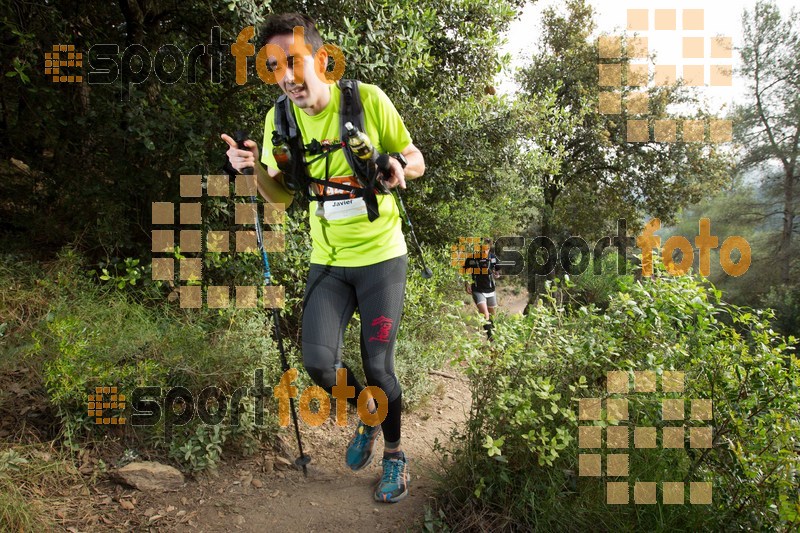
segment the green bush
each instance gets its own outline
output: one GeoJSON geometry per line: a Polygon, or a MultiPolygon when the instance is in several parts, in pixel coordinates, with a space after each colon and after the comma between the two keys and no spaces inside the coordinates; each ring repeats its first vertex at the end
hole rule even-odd
{"type": "MultiPolygon", "coordinates": [[[[127,417],[131,414],[130,395],[135,387],[153,386],[162,388],[162,397],[171,387],[184,386],[196,396],[206,387],[215,386],[228,396],[239,386],[252,387],[255,369],[263,369],[265,388],[274,385],[282,374],[277,351],[272,340],[272,325],[265,314],[256,310],[181,310],[165,300],[149,305],[139,302],[129,290],[121,291],[114,286],[96,287],[76,253],[67,251],[49,272],[6,261],[0,272],[4,282],[15,289],[3,302],[3,322],[10,334],[3,348],[0,368],[10,369],[16,364],[35,368],[41,372],[41,382],[61,422],[61,436],[70,447],[77,448],[88,438],[112,435],[123,439],[126,445],[173,457],[189,471],[214,466],[223,449],[252,451],[262,439],[274,434],[277,430],[273,402],[266,398],[264,425],[255,426],[254,398],[247,396],[243,402],[238,425],[230,424],[230,410],[219,427],[205,427],[197,416],[185,426],[176,427],[171,442],[164,441],[164,420],[148,427],[96,425],[87,412],[87,397],[99,386],[115,386],[128,396],[127,417]]],[[[296,365],[298,358],[290,344],[289,361],[296,365]]]]}
{"type": "Polygon", "coordinates": [[[800,523],[797,481],[800,400],[798,362],[791,349],[794,339],[784,340],[770,328],[770,313],[731,306],[722,301],[720,292],[688,276],[659,276],[636,283],[629,281],[612,297],[604,314],[592,306],[567,311],[551,297],[524,317],[499,318],[491,355],[466,358],[473,392],[473,405],[467,429],[454,435],[443,455],[448,468],[438,502],[454,529],[657,530],[788,529],[800,523]],[[686,401],[686,427],[714,426],[712,449],[629,449],[629,481],[705,481],[713,483],[712,505],[687,505],[663,505],[660,488],[656,505],[606,505],[605,481],[627,481],[605,475],[606,456],[601,478],[577,476],[579,452],[605,454],[606,450],[578,450],[578,425],[608,425],[607,421],[579,422],[577,415],[579,398],[606,398],[606,371],[685,371],[684,393],[628,394],[630,426],[678,426],[677,421],[662,422],[660,398],[710,399],[713,403],[713,421],[689,420],[690,402],[686,401]]]}
{"type": "Polygon", "coordinates": [[[624,273],[620,275],[618,261],[619,255],[615,252],[607,252],[597,261],[593,256],[586,271],[571,278],[575,286],[568,293],[576,303],[586,305],[592,304],[601,309],[607,308],[613,295],[622,287],[632,282],[635,266],[627,260],[624,264],[624,273]],[[599,262],[599,273],[595,273],[595,266],[599,262]]]}
{"type": "MultiPolygon", "coordinates": [[[[269,336],[269,326],[260,313],[241,310],[222,313],[222,317],[208,317],[202,312],[181,315],[165,309],[148,309],[117,292],[88,294],[54,308],[34,349],[45,351],[44,380],[50,399],[57,408],[64,424],[65,436],[94,434],[109,430],[108,426],[97,426],[86,415],[87,394],[99,386],[115,386],[129,395],[137,387],[154,386],[162,388],[161,401],[171,387],[185,386],[195,397],[206,387],[217,386],[228,398],[238,386],[252,387],[255,369],[264,369],[264,380],[267,387],[277,383],[281,373],[278,355],[269,336]],[[228,329],[221,329],[214,319],[224,317],[228,329]]],[[[162,420],[152,427],[124,427],[146,445],[167,448],[171,456],[191,471],[215,466],[225,445],[252,451],[261,437],[275,433],[274,409],[269,397],[264,404],[267,411],[264,427],[256,427],[253,415],[253,399],[247,396],[238,426],[231,424],[229,413],[220,425],[208,427],[197,416],[187,424],[176,428],[170,441],[164,442],[164,418],[168,406],[162,406],[162,420]]]]}

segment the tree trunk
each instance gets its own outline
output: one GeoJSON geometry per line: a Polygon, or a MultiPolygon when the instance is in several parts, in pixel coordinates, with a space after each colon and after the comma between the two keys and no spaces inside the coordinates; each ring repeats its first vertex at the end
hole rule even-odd
{"type": "MultiPolygon", "coordinates": [[[[552,220],[556,199],[560,192],[559,188],[555,185],[545,185],[544,190],[544,207],[540,229],[540,236],[548,237],[552,239],[552,220]]],[[[528,300],[528,306],[535,305],[544,291],[544,281],[553,277],[552,273],[548,276],[539,276],[535,275],[530,254],[526,253],[528,300]]],[[[530,249],[530,242],[527,247],[530,249]]],[[[556,247],[556,254],[558,250],[556,247]]]]}
{"type": "Polygon", "coordinates": [[[780,261],[781,283],[786,284],[790,283],[791,273],[792,252],[791,248],[795,214],[794,203],[794,192],[795,178],[793,168],[785,168],[784,182],[783,186],[784,192],[783,224],[779,248],[778,260],[780,261]]]}

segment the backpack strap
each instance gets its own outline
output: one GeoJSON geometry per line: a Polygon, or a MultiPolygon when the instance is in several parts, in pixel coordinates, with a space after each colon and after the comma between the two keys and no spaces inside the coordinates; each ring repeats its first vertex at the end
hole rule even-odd
{"type": "Polygon", "coordinates": [[[303,190],[305,195],[308,196],[309,177],[307,174],[304,162],[304,149],[303,142],[290,101],[286,95],[281,95],[276,102],[275,107],[272,142],[275,147],[284,142],[288,145],[291,156],[289,169],[284,169],[284,186],[293,193],[299,190],[303,190]]]}
{"type": "MultiPolygon", "coordinates": [[[[349,122],[359,130],[364,132],[364,114],[360,96],[359,83],[357,80],[347,79],[342,79],[338,82],[341,93],[341,99],[339,112],[340,116],[339,127],[340,125],[340,135],[343,139],[346,131],[345,124],[349,122]]],[[[357,174],[365,175],[366,168],[363,162],[354,155],[351,150],[345,148],[345,157],[352,170],[357,174]]]]}
{"type": "MultiPolygon", "coordinates": [[[[340,135],[343,139],[346,130],[345,124],[349,122],[360,131],[365,131],[364,114],[360,93],[359,81],[350,79],[340,79],[339,84],[341,99],[339,112],[340,116],[340,135]]],[[[367,162],[355,156],[349,146],[345,144],[344,154],[355,176],[363,187],[363,197],[366,205],[369,222],[379,217],[378,205],[375,188],[380,186],[376,173],[367,162]]],[[[381,187],[381,193],[385,191],[381,187]]]]}
{"type": "Polygon", "coordinates": [[[283,94],[278,99],[276,103],[275,126],[277,132],[288,139],[294,138],[298,136],[298,132],[297,123],[291,108],[290,102],[287,95],[283,94]]]}

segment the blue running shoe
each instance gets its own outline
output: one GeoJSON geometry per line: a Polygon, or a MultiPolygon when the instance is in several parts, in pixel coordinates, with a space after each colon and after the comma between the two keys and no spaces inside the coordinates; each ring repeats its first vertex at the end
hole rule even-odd
{"type": "Polygon", "coordinates": [[[407,458],[401,452],[401,457],[397,458],[384,458],[382,462],[383,464],[383,475],[374,494],[375,500],[381,502],[394,503],[399,501],[408,495],[409,491],[410,476],[407,458]]]}
{"type": "Polygon", "coordinates": [[[368,465],[372,461],[374,454],[376,441],[381,429],[380,425],[372,427],[365,424],[359,420],[355,433],[348,446],[346,454],[346,464],[354,471],[360,470],[368,465]]]}

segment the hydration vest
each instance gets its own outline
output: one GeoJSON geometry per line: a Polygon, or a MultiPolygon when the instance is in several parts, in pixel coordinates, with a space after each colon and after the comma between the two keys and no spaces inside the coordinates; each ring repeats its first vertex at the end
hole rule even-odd
{"type": "Polygon", "coordinates": [[[387,192],[378,179],[378,171],[367,162],[355,156],[344,138],[345,124],[349,122],[360,131],[364,131],[364,113],[359,88],[359,81],[342,78],[338,83],[341,93],[339,113],[340,139],[337,145],[324,145],[315,139],[309,144],[304,144],[290,100],[285,94],[280,96],[275,105],[272,141],[274,148],[284,144],[288,147],[291,156],[285,168],[280,168],[283,172],[285,186],[292,192],[302,190],[308,199],[320,202],[340,200],[363,197],[367,208],[368,220],[372,221],[379,216],[376,191],[383,193],[387,192]],[[340,149],[344,150],[344,155],[361,187],[329,181],[327,176],[323,179],[313,177],[308,174],[308,165],[322,157],[328,157],[330,153],[340,149]],[[324,194],[314,194],[311,185],[319,185],[324,194]],[[338,194],[325,194],[328,187],[343,191],[338,194]],[[320,156],[307,163],[305,157],[307,153],[320,156]]]}

